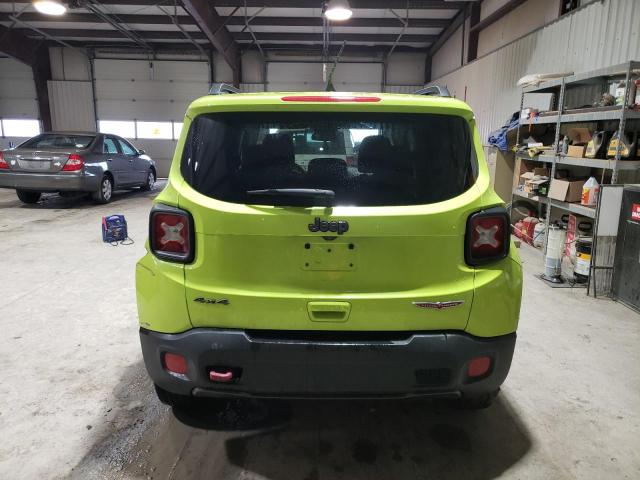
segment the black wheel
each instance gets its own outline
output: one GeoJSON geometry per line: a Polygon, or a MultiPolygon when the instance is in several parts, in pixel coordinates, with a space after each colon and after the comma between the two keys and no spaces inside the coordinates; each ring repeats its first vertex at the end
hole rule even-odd
{"type": "Polygon", "coordinates": [[[24,203],[29,204],[34,204],[38,202],[41,196],[40,192],[27,191],[23,190],[16,190],[17,195],[20,200],[24,203]]]}
{"type": "Polygon", "coordinates": [[[113,190],[113,182],[112,178],[108,175],[104,175],[100,183],[99,187],[97,191],[93,193],[92,197],[94,201],[99,204],[105,204],[110,202],[112,198],[113,190]]]}
{"type": "Polygon", "coordinates": [[[453,401],[452,404],[455,408],[466,410],[478,410],[487,408],[491,405],[498,394],[499,390],[491,392],[477,395],[467,395],[453,401]]]}
{"type": "Polygon", "coordinates": [[[154,185],[156,181],[156,176],[154,170],[149,170],[145,184],[140,187],[144,191],[148,191],[152,190],[154,185]]]}

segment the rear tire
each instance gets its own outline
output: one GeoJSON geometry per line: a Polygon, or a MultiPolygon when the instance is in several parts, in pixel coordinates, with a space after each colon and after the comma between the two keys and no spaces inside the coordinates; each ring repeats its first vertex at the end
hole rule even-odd
{"type": "Polygon", "coordinates": [[[141,190],[144,191],[151,191],[156,181],[156,178],[155,171],[151,169],[148,173],[147,176],[146,182],[145,184],[141,186],[141,190]]]}
{"type": "Polygon", "coordinates": [[[41,192],[36,192],[21,190],[16,190],[16,193],[20,201],[26,204],[35,204],[40,200],[41,196],[41,192]]]}
{"type": "Polygon", "coordinates": [[[105,204],[110,202],[112,198],[113,190],[113,182],[112,178],[108,175],[104,175],[101,180],[99,187],[97,191],[93,193],[92,197],[95,203],[101,204],[105,204]]]}

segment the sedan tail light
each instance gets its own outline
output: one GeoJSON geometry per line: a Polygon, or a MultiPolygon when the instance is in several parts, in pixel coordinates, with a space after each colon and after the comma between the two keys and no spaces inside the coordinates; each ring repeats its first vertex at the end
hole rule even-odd
{"type": "Polygon", "coordinates": [[[510,227],[509,216],[504,208],[494,208],[475,213],[469,216],[467,223],[465,241],[465,260],[467,264],[474,266],[481,265],[502,259],[508,255],[510,243],[509,239],[510,227]]]}
{"type": "Polygon", "coordinates": [[[192,216],[187,212],[177,208],[166,206],[157,206],[151,211],[150,218],[150,223],[149,242],[152,253],[159,258],[170,261],[184,263],[188,263],[193,260],[194,252],[194,234],[192,216]]]}
{"type": "Polygon", "coordinates": [[[8,164],[4,159],[3,153],[0,150],[0,169],[9,169],[9,165],[8,164]]]}
{"type": "Polygon", "coordinates": [[[67,161],[63,167],[61,171],[77,171],[81,170],[84,165],[84,160],[80,155],[76,154],[70,154],[67,161]]]}

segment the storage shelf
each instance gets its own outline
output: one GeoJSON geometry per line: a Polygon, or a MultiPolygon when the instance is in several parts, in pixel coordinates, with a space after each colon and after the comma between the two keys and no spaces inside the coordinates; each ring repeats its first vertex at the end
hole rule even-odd
{"type": "MultiPolygon", "coordinates": [[[[613,108],[603,109],[589,109],[593,111],[583,111],[569,110],[561,115],[561,123],[580,122],[607,121],[614,121],[620,119],[621,111],[621,107],[613,108]]],[[[536,116],[533,121],[525,120],[520,119],[520,125],[553,124],[558,123],[558,114],[536,116]]],[[[625,116],[628,119],[640,119],[640,112],[638,111],[627,109],[625,116]]]]}
{"type": "Polygon", "coordinates": [[[595,207],[589,207],[576,203],[570,203],[546,198],[548,197],[541,197],[537,196],[529,197],[523,192],[519,190],[514,190],[512,195],[539,203],[545,203],[548,199],[552,207],[591,218],[595,218],[595,207]]]}
{"type": "MultiPolygon", "coordinates": [[[[594,159],[582,157],[572,157],[561,155],[545,155],[541,154],[532,158],[524,154],[517,154],[517,157],[524,160],[542,163],[553,163],[556,158],[556,164],[561,165],[579,166],[579,167],[603,169],[613,169],[615,164],[615,159],[594,159]]],[[[635,170],[640,169],[640,160],[620,160],[617,167],[619,171],[628,170],[635,170]]]]}
{"type": "MultiPolygon", "coordinates": [[[[626,73],[629,66],[629,62],[625,63],[603,68],[585,72],[564,77],[565,84],[569,86],[598,84],[612,80],[619,79],[623,80],[626,76],[626,73]]],[[[523,88],[523,93],[542,93],[555,90],[560,87],[562,83],[563,78],[557,78],[541,83],[536,86],[532,86],[523,88]]],[[[632,72],[640,68],[640,62],[631,62],[631,68],[632,72]]]]}

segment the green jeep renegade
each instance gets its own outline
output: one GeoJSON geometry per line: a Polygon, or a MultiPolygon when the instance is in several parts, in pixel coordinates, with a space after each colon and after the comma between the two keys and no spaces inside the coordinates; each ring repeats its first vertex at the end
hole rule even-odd
{"type": "Polygon", "coordinates": [[[509,220],[502,202],[493,190],[472,111],[460,100],[432,94],[437,88],[417,94],[287,93],[217,94],[197,99],[188,109],[166,187],[155,200],[150,216],[148,252],[137,264],[136,275],[141,344],[146,366],[161,400],[171,405],[187,405],[196,397],[327,398],[397,398],[423,396],[453,398],[468,407],[487,407],[507,376],[515,345],[522,284],[521,263],[510,241],[509,220]]]}

